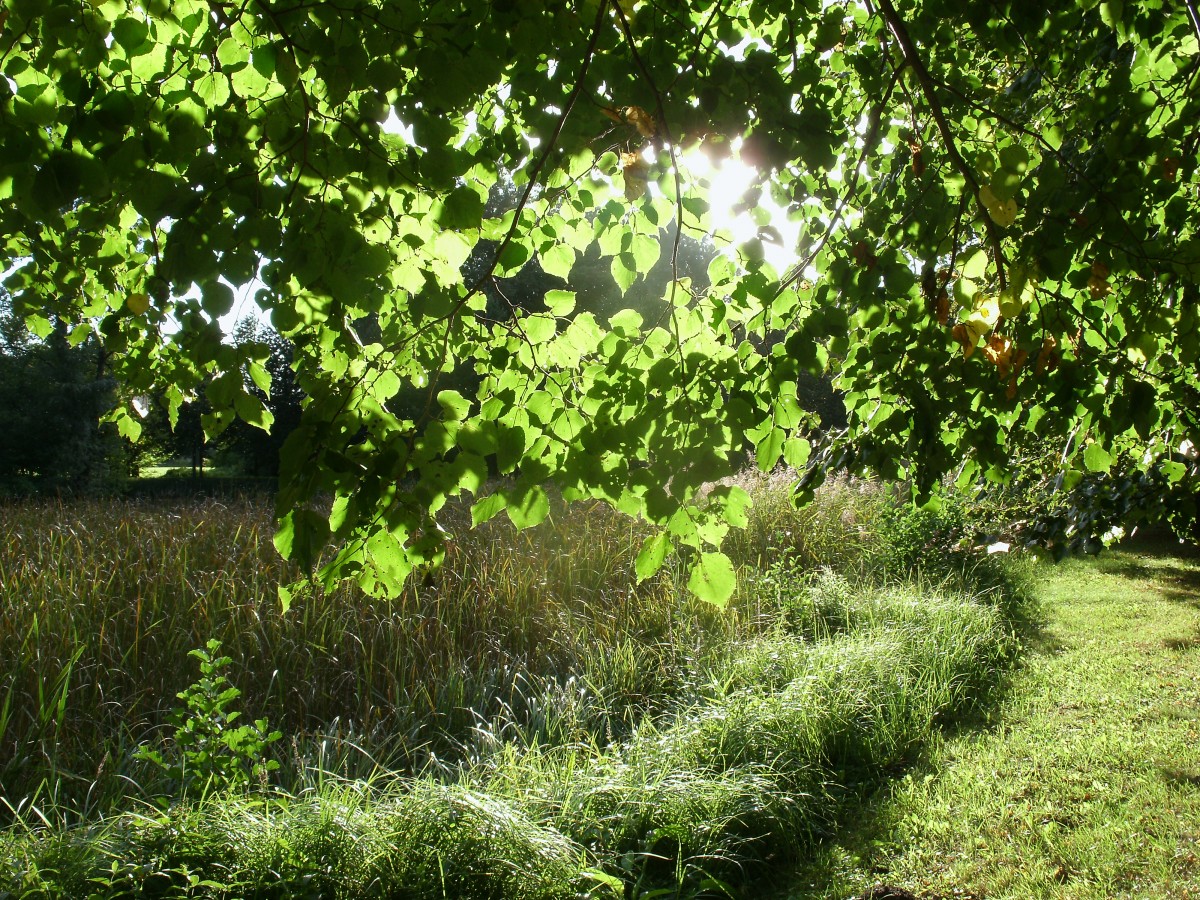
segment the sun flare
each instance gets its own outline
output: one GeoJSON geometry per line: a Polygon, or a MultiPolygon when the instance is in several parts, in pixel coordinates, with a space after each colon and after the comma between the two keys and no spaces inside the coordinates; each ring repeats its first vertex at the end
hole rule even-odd
{"type": "Polygon", "coordinates": [[[782,272],[795,263],[800,229],[798,223],[789,218],[787,212],[764,190],[756,196],[750,196],[755,187],[765,187],[765,179],[758,170],[742,161],[737,152],[741,141],[735,141],[730,156],[716,162],[700,148],[688,151],[682,155],[682,167],[708,203],[709,234],[722,252],[732,252],[756,239],[761,241],[763,257],[778,272],[782,272]]]}

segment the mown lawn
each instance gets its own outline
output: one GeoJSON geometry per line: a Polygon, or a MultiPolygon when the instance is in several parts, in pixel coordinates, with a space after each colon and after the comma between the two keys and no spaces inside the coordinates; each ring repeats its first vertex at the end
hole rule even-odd
{"type": "Polygon", "coordinates": [[[861,895],[878,884],[901,887],[921,897],[1036,898],[1200,898],[1200,559],[1178,556],[1178,546],[1109,552],[1097,560],[1078,560],[1040,569],[1038,586],[1043,626],[1029,637],[1028,660],[1012,681],[1007,696],[980,730],[965,730],[935,742],[925,763],[865,802],[857,826],[842,832],[782,888],[777,897],[810,900],[861,895]]]}

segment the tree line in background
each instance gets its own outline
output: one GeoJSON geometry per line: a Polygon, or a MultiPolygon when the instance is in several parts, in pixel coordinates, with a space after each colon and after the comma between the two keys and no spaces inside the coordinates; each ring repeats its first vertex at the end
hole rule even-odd
{"type": "Polygon", "coordinates": [[[278,475],[279,447],[298,420],[302,398],[291,371],[291,344],[272,329],[251,318],[240,320],[230,339],[236,344],[257,343],[266,349],[266,367],[272,378],[270,393],[250,384],[273,414],[279,427],[269,433],[237,421],[213,440],[206,439],[202,425],[207,403],[202,395],[181,405],[173,428],[164,398],[152,394],[136,398],[136,407],[143,414],[141,434],[136,442],[127,441],[105,417],[122,399],[123,388],[108,368],[99,342],[89,337],[75,344],[63,326],[42,339],[29,333],[21,319],[0,306],[0,497],[40,494],[77,495],[120,491],[147,466],[175,465],[187,468],[193,475],[203,475],[204,467],[216,461],[224,470],[258,478],[278,475]]]}

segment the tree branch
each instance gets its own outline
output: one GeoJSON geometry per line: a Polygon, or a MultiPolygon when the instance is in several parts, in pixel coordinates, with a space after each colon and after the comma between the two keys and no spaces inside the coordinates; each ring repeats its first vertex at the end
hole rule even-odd
{"type": "Polygon", "coordinates": [[[662,95],[654,81],[652,74],[639,52],[624,12],[618,3],[614,7],[622,32],[633,59],[647,85],[654,96],[656,111],[656,126],[669,151],[675,190],[675,221],[670,260],[672,278],[668,302],[683,381],[687,383],[687,370],[682,345],[679,340],[678,313],[675,299],[679,285],[678,256],[682,234],[684,209],[682,204],[683,192],[676,143],[668,125],[662,95]]]}
{"type": "Polygon", "coordinates": [[[564,105],[562,112],[542,152],[531,168],[526,186],[514,210],[513,220],[492,257],[490,262],[449,312],[417,330],[399,345],[388,348],[393,352],[397,352],[410,341],[439,323],[452,320],[492,277],[502,255],[512,241],[520,225],[521,215],[528,203],[539,175],[555,149],[565,123],[584,87],[586,75],[595,53],[609,0],[601,0],[588,44],[584,54],[578,78],[564,105]]]}
{"type": "Polygon", "coordinates": [[[979,211],[983,219],[989,242],[995,255],[999,285],[1002,291],[1007,285],[1005,261],[1001,241],[1001,235],[980,197],[980,186],[974,172],[962,156],[958,148],[948,121],[936,94],[936,86],[902,19],[890,0],[878,0],[881,12],[890,30],[900,45],[905,61],[913,70],[944,142],[951,162],[972,190],[979,211]]]}
{"type": "Polygon", "coordinates": [[[530,171],[528,181],[515,209],[512,223],[496,250],[491,263],[470,288],[467,294],[457,303],[452,315],[462,308],[470,298],[476,294],[493,275],[500,258],[511,242],[520,226],[521,214],[527,205],[541,171],[557,146],[563,128],[585,84],[586,75],[595,53],[608,4],[607,0],[600,1],[589,42],[585,50],[578,78],[564,105],[563,110],[543,151],[530,171]]]}
{"type": "Polygon", "coordinates": [[[1200,40],[1200,13],[1198,13],[1194,0],[1184,0],[1184,5],[1187,11],[1190,20],[1196,33],[1198,40],[1200,40]]]}

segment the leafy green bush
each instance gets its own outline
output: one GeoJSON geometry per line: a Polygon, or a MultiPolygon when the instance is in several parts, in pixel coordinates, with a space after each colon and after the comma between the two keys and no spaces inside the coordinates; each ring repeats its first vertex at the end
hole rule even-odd
{"type": "Polygon", "coordinates": [[[182,798],[201,797],[213,791],[222,792],[264,785],[269,772],[278,768],[279,762],[266,757],[267,747],[281,737],[281,732],[269,730],[267,719],[257,719],[251,724],[234,725],[242,712],[229,707],[241,696],[241,691],[230,684],[225,672],[232,662],[230,656],[218,656],[221,644],[217,639],[209,639],[206,649],[193,649],[188,655],[199,660],[200,678],[176,696],[185,703],[172,714],[175,725],[171,747],[167,754],[145,746],[137,750],[136,757],[153,763],[164,770],[182,798]]]}

